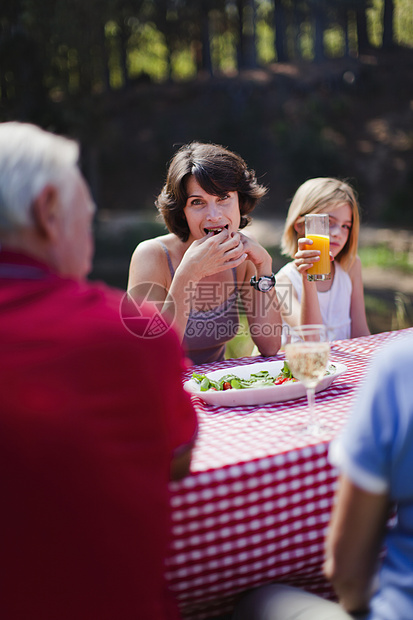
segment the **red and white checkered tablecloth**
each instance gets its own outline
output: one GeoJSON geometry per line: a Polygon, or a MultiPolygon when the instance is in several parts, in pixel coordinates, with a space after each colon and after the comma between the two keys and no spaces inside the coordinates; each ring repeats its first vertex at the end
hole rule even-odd
{"type": "MultiPolygon", "coordinates": [[[[345,364],[349,368],[328,389],[316,395],[316,409],[320,418],[331,429],[318,438],[294,432],[292,428],[308,412],[305,398],[267,405],[231,408],[210,406],[198,398],[194,399],[199,419],[200,429],[191,467],[191,475],[179,482],[171,483],[173,536],[170,553],[167,559],[167,577],[178,601],[184,619],[201,620],[230,612],[241,593],[253,587],[275,581],[296,585],[327,597],[332,597],[332,591],[322,574],[323,546],[335,489],[337,472],[327,463],[328,444],[345,423],[357,389],[363,381],[371,357],[387,342],[413,332],[412,328],[396,332],[389,332],[356,339],[334,342],[331,352],[331,360],[345,364]]],[[[254,363],[260,358],[243,358],[192,368],[185,380],[194,370],[205,372],[236,365],[254,363]]]]}

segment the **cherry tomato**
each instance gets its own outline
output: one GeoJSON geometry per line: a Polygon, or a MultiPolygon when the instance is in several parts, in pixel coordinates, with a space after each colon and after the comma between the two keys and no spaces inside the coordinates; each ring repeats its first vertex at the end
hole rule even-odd
{"type": "Polygon", "coordinates": [[[280,377],[276,379],[275,379],[274,383],[275,385],[279,385],[284,383],[289,380],[287,377],[280,377]]]}
{"type": "Polygon", "coordinates": [[[230,383],[231,382],[224,382],[223,385],[223,390],[233,389],[232,388],[232,387],[230,383]]]}

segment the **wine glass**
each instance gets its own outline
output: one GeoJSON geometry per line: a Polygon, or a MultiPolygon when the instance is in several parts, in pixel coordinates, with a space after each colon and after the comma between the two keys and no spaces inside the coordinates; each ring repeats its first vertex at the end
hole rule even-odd
{"type": "Polygon", "coordinates": [[[299,429],[315,436],[321,434],[324,430],[328,430],[328,427],[322,426],[316,417],[315,410],[315,388],[324,375],[328,364],[330,351],[330,347],[327,328],[323,325],[303,325],[290,328],[290,335],[288,341],[285,346],[286,355],[289,367],[294,377],[301,381],[306,388],[309,412],[309,423],[299,429]]]}

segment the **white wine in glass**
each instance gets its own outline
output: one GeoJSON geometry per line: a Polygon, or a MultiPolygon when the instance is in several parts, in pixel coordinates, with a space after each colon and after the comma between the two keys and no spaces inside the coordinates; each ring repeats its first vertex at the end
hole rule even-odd
{"type": "Polygon", "coordinates": [[[318,435],[323,431],[328,429],[320,424],[315,415],[315,388],[324,375],[328,364],[330,351],[330,347],[327,328],[323,325],[303,325],[290,328],[290,339],[285,346],[286,357],[291,371],[295,378],[301,381],[306,388],[309,411],[309,422],[302,430],[312,434],[318,435]]]}

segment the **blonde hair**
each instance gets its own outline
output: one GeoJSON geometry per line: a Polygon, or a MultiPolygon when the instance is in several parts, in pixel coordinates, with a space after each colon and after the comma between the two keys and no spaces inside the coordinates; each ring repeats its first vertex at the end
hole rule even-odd
{"type": "Polygon", "coordinates": [[[281,252],[293,258],[298,248],[298,240],[299,236],[295,228],[296,223],[304,222],[306,214],[311,213],[330,212],[344,204],[348,204],[352,211],[352,224],[346,244],[336,258],[344,269],[348,270],[356,257],[360,224],[359,207],[355,191],[348,183],[338,179],[321,177],[308,180],[299,187],[294,196],[289,208],[281,241],[281,252]]]}

